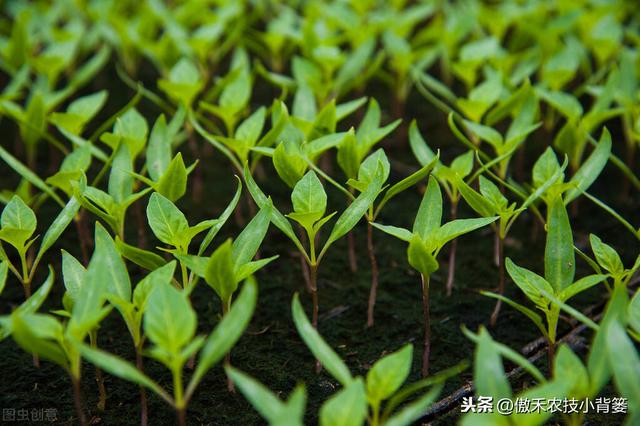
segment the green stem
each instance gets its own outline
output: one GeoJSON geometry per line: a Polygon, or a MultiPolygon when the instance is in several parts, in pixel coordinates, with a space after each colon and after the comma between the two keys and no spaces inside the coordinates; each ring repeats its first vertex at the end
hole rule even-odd
{"type": "Polygon", "coordinates": [[[427,377],[429,373],[429,363],[431,342],[430,313],[429,288],[430,278],[428,275],[421,274],[422,290],[423,311],[424,331],[423,351],[422,368],[422,376],[427,377]]]}

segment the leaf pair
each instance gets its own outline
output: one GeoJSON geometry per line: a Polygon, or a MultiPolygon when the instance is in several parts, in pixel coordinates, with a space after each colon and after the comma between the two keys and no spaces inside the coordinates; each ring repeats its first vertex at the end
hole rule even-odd
{"type": "Polygon", "coordinates": [[[495,221],[498,217],[493,217],[466,219],[457,219],[442,225],[442,194],[438,183],[434,177],[430,177],[429,182],[415,219],[412,231],[402,228],[374,223],[375,227],[385,232],[409,243],[408,254],[409,263],[422,274],[429,275],[438,270],[438,263],[436,259],[439,252],[446,243],[457,237],[487,225],[495,221]]]}

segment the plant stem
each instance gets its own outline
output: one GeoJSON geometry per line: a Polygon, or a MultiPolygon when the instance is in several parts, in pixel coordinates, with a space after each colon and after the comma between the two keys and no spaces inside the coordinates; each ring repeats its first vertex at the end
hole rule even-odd
{"type": "MultiPolygon", "coordinates": [[[[457,237],[451,242],[449,254],[448,271],[446,286],[446,292],[447,296],[451,296],[454,285],[455,277],[456,256],[457,248],[457,237]]],[[[458,200],[452,200],[450,210],[451,217],[451,221],[456,220],[457,218],[457,212],[458,200]]]]}
{"type": "MultiPolygon", "coordinates": [[[[231,300],[230,299],[227,301],[222,303],[223,319],[225,315],[226,316],[230,308],[231,304],[231,300]]],[[[235,393],[235,387],[233,382],[229,376],[227,376],[227,390],[231,393],[235,393]]],[[[231,350],[230,350],[226,353],[225,358],[225,364],[231,366],[231,350]]]]}
{"type": "MultiPolygon", "coordinates": [[[[145,387],[141,386],[139,387],[140,393],[140,400],[141,410],[140,412],[141,426],[147,426],[148,420],[148,408],[147,403],[146,392],[145,387]]],[[[138,370],[142,373],[144,372],[143,360],[142,356],[141,347],[136,346],[136,366],[138,370]]]]}
{"type": "MultiPolygon", "coordinates": [[[[96,366],[95,370],[96,382],[98,386],[98,393],[99,397],[97,407],[99,411],[104,411],[106,406],[106,391],[104,383],[104,378],[102,372],[100,368],[96,366]]],[[[97,332],[98,331],[94,330],[89,333],[90,343],[91,347],[95,349],[97,348],[97,332]]]]}
{"type": "Polygon", "coordinates": [[[186,410],[185,406],[180,408],[176,408],[176,410],[177,422],[179,426],[186,426],[186,410]]]}
{"type": "Polygon", "coordinates": [[[429,288],[429,281],[430,277],[423,274],[421,274],[422,294],[423,310],[424,332],[423,352],[422,367],[422,376],[427,377],[429,373],[430,342],[431,338],[430,317],[429,288]]]}
{"type": "Polygon", "coordinates": [[[82,426],[86,426],[87,422],[85,414],[83,408],[81,388],[81,383],[80,379],[73,376],[71,376],[72,386],[73,387],[74,403],[79,424],[82,426]]]}
{"type": "Polygon", "coordinates": [[[350,270],[354,273],[358,271],[357,258],[356,256],[355,241],[354,235],[352,231],[349,231],[347,235],[348,249],[348,257],[350,270]]]}
{"type": "Polygon", "coordinates": [[[81,251],[83,263],[84,266],[87,266],[89,261],[89,254],[90,236],[87,227],[85,217],[85,211],[81,210],[78,214],[74,220],[80,244],[81,251]]]}
{"type": "Polygon", "coordinates": [[[313,307],[312,320],[312,324],[315,329],[317,329],[318,319],[318,313],[319,309],[318,305],[317,284],[317,271],[318,265],[314,263],[310,265],[310,288],[312,299],[313,307]]]}
{"type": "MultiPolygon", "coordinates": [[[[505,276],[504,253],[504,238],[500,236],[500,231],[496,230],[497,239],[498,245],[498,271],[499,279],[498,290],[498,294],[503,295],[505,290],[505,276]]],[[[497,300],[495,307],[490,319],[490,325],[492,328],[496,324],[501,308],[502,300],[497,300]]]]}
{"type": "Polygon", "coordinates": [[[374,325],[374,311],[377,295],[377,290],[379,278],[378,265],[375,253],[375,249],[373,239],[373,227],[370,222],[367,222],[367,246],[371,267],[371,285],[368,303],[367,322],[367,327],[370,327],[374,325]]]}

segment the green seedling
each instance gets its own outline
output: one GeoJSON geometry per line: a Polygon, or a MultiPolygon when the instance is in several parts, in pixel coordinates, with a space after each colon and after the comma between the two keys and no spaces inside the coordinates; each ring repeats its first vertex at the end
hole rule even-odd
{"type": "MultiPolygon", "coordinates": [[[[384,194],[377,206],[374,199],[364,215],[367,221],[367,249],[371,266],[371,284],[368,302],[367,319],[367,327],[374,326],[374,309],[377,295],[378,281],[378,263],[376,257],[373,236],[373,223],[378,217],[383,207],[394,197],[410,188],[427,177],[438,161],[438,155],[433,160],[417,171],[393,185],[384,187],[382,191],[384,194]]],[[[346,182],[352,191],[349,191],[333,182],[338,187],[353,200],[355,199],[352,192],[364,192],[375,177],[377,164],[383,164],[384,182],[388,180],[390,169],[390,162],[382,149],[378,149],[364,160],[360,165],[356,178],[351,178],[346,182]]]]}
{"type": "Polygon", "coordinates": [[[606,273],[613,279],[614,287],[620,284],[627,287],[637,270],[640,269],[640,255],[637,256],[635,261],[631,268],[625,268],[618,252],[612,247],[604,242],[594,234],[589,235],[590,245],[595,257],[595,262],[591,261],[589,262],[597,274],[606,273]]]}
{"type": "MultiPolygon", "coordinates": [[[[493,224],[497,241],[497,245],[498,287],[498,294],[503,295],[505,288],[505,266],[504,243],[509,231],[519,216],[561,178],[567,165],[566,161],[563,167],[556,169],[553,174],[525,199],[519,207],[516,202],[511,203],[494,183],[481,175],[479,179],[479,193],[473,189],[457,175],[453,177],[454,183],[462,196],[470,207],[479,214],[486,217],[499,216],[499,222],[493,224]]],[[[490,319],[491,326],[496,325],[501,306],[501,300],[498,300],[490,319]]]]}
{"type": "MultiPolygon", "coordinates": [[[[472,171],[474,162],[473,151],[471,150],[454,158],[451,162],[449,166],[445,166],[438,158],[434,167],[432,173],[438,180],[445,191],[450,203],[450,216],[451,220],[457,219],[458,211],[458,205],[461,197],[454,178],[457,176],[462,179],[468,176],[472,171]]],[[[422,136],[415,120],[413,120],[409,128],[409,143],[414,156],[423,167],[431,163],[437,156],[428,145],[422,136]]],[[[457,247],[457,239],[454,239],[450,244],[446,290],[449,297],[452,293],[455,280],[455,270],[457,247]]]]}
{"type": "Polygon", "coordinates": [[[46,252],[56,243],[78,212],[80,205],[76,199],[72,197],[53,221],[43,236],[35,258],[31,255],[29,250],[39,236],[33,236],[37,226],[37,219],[35,213],[24,202],[19,196],[15,195],[5,207],[0,216],[0,259],[22,284],[26,301],[32,294],[32,283],[38,266],[46,252]],[[10,259],[3,247],[1,241],[10,245],[17,251],[19,259],[19,267],[15,266],[10,259]]]}
{"type": "MultiPolygon", "coordinates": [[[[631,322],[631,316],[627,315],[628,299],[624,286],[618,285],[614,290],[594,338],[585,364],[566,343],[560,346],[554,360],[553,378],[547,381],[541,373],[531,362],[515,351],[504,345],[493,340],[487,331],[482,327],[477,335],[463,327],[464,334],[476,343],[474,382],[476,396],[492,397],[494,402],[502,398],[516,399],[527,398],[531,400],[535,398],[573,398],[577,400],[593,400],[612,379],[620,393],[630,398],[629,404],[637,399],[637,387],[633,382],[640,374],[640,360],[631,340],[625,331],[624,325],[627,321],[631,322]],[[530,374],[538,384],[514,397],[502,364],[501,357],[511,361],[530,374]]],[[[463,418],[461,425],[489,424],[505,425],[518,425],[522,424],[539,425],[546,424],[551,414],[546,410],[532,412],[514,413],[507,416],[490,413],[468,413],[463,418]]],[[[585,410],[563,415],[564,423],[568,426],[582,425],[585,420],[585,410]]],[[[628,415],[626,424],[633,424],[638,415],[635,404],[628,415]]]]}
{"type": "MultiPolygon", "coordinates": [[[[348,179],[357,179],[360,168],[364,160],[375,146],[378,143],[392,132],[401,123],[400,119],[380,128],[381,116],[381,112],[378,104],[373,98],[370,102],[366,113],[355,134],[353,129],[348,132],[346,136],[338,147],[337,158],[337,162],[348,179]]],[[[355,245],[353,237],[349,233],[349,257],[351,269],[353,272],[357,271],[357,261],[355,249],[355,245]]]]}
{"type": "MultiPolygon", "coordinates": [[[[77,261],[65,271],[65,285],[67,289],[67,295],[64,300],[64,310],[55,312],[69,319],[63,323],[52,315],[37,313],[38,308],[42,305],[53,283],[52,270],[45,285],[41,286],[27,302],[13,312],[3,327],[23,349],[41,358],[55,363],[64,368],[70,376],[73,385],[75,405],[79,423],[86,426],[87,422],[83,407],[81,391],[81,356],[77,345],[93,333],[92,344],[95,345],[95,333],[101,321],[110,311],[111,307],[104,305],[108,295],[118,295],[126,298],[128,275],[125,270],[112,267],[120,260],[113,241],[104,228],[96,224],[95,251],[85,272],[77,261]]],[[[102,399],[104,390],[99,383],[102,399]]]]}
{"type": "MultiPolygon", "coordinates": [[[[345,419],[349,418],[349,424],[362,425],[368,420],[368,424],[373,426],[384,425],[408,425],[419,419],[439,394],[447,378],[457,375],[467,367],[464,363],[430,377],[406,386],[402,386],[410,374],[413,354],[413,347],[410,343],[397,351],[385,356],[374,363],[364,378],[359,376],[354,377],[340,357],[326,342],[310,322],[303,309],[296,293],[292,302],[292,315],[299,334],[309,349],[330,374],[338,381],[343,388],[322,404],[320,411],[320,424],[325,425],[341,424],[345,419]],[[398,410],[395,410],[409,398],[429,387],[429,391],[398,410]]],[[[252,402],[261,412],[265,405],[252,399],[252,402]]],[[[240,386],[243,393],[247,394],[250,389],[240,386]]],[[[255,382],[247,384],[255,386],[255,382]]]]}
{"type": "Polygon", "coordinates": [[[173,395],[169,394],[164,388],[127,361],[110,353],[83,344],[78,347],[84,357],[104,370],[116,376],[148,388],[159,396],[175,409],[179,426],[185,425],[187,406],[197,387],[207,372],[224,357],[241,336],[252,316],[257,298],[257,286],[254,280],[247,280],[236,301],[214,330],[207,336],[196,336],[197,316],[190,304],[186,293],[165,282],[160,281],[152,284],[152,289],[148,297],[143,318],[144,335],[155,345],[145,353],[171,370],[173,381],[173,395]],[[185,387],[183,373],[185,363],[199,352],[198,361],[192,376],[185,387]]]}
{"type": "Polygon", "coordinates": [[[407,253],[409,264],[420,273],[422,285],[422,295],[424,331],[423,346],[422,374],[425,378],[429,373],[429,362],[431,343],[430,304],[429,292],[430,288],[430,277],[439,267],[437,256],[446,243],[462,235],[487,225],[495,221],[498,217],[463,219],[457,219],[442,225],[442,195],[438,182],[434,177],[430,177],[428,185],[415,219],[412,231],[402,228],[374,223],[373,226],[393,236],[409,243],[407,253]]]}
{"type": "MultiPolygon", "coordinates": [[[[378,164],[371,181],[358,197],[342,212],[336,221],[327,239],[320,249],[316,237],[321,228],[337,213],[326,215],[327,197],[321,182],[313,171],[309,171],[296,185],[293,190],[291,196],[294,211],[287,215],[290,219],[298,223],[304,230],[307,236],[308,250],[304,247],[287,218],[272,206],[271,221],[278,228],[292,241],[303,257],[309,269],[308,289],[313,299],[313,325],[317,326],[318,315],[317,276],[318,268],[321,261],[333,243],[347,234],[361,219],[380,192],[384,180],[382,164],[378,164]]],[[[250,194],[261,209],[269,205],[270,201],[252,178],[245,166],[245,178],[250,194]]]]}
{"type": "Polygon", "coordinates": [[[575,270],[575,257],[572,232],[568,216],[562,200],[559,196],[549,208],[547,224],[547,238],[544,263],[545,273],[543,277],[527,269],[518,266],[508,257],[506,261],[506,269],[512,279],[515,283],[545,316],[546,322],[546,328],[539,314],[501,295],[489,292],[482,293],[502,301],[513,307],[528,317],[542,333],[548,344],[548,359],[550,368],[554,357],[557,338],[557,328],[560,311],[564,310],[580,319],[585,319],[589,325],[594,326],[592,322],[566,303],[570,298],[600,283],[605,279],[606,275],[599,274],[589,275],[574,282],[575,270]]]}

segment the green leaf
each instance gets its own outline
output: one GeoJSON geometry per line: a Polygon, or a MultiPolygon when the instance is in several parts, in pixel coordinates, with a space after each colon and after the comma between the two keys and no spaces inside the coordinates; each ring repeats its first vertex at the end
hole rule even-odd
{"type": "Polygon", "coordinates": [[[367,186],[366,190],[359,195],[345,210],[338,218],[322,251],[324,253],[332,243],[348,233],[358,222],[374,202],[378,195],[382,187],[383,182],[382,167],[380,164],[375,179],[367,186]]]}
{"type": "Polygon", "coordinates": [[[496,400],[503,398],[510,398],[512,395],[511,388],[505,374],[501,358],[494,344],[494,341],[484,327],[481,327],[479,332],[477,345],[474,360],[474,382],[476,391],[476,395],[485,396],[489,396],[496,400]]]}
{"type": "Polygon", "coordinates": [[[437,384],[428,392],[417,400],[410,403],[405,406],[398,412],[389,418],[384,424],[384,426],[407,426],[412,424],[423,416],[431,404],[433,404],[443,388],[443,384],[437,384]]]}
{"type": "Polygon", "coordinates": [[[423,138],[420,132],[415,120],[413,120],[410,125],[409,130],[409,141],[411,149],[415,157],[422,166],[425,166],[433,161],[436,155],[429,147],[423,138]]]}
{"type": "Polygon", "coordinates": [[[440,226],[442,219],[442,195],[441,190],[437,181],[433,176],[430,176],[428,185],[422,200],[413,225],[413,232],[419,235],[424,241],[432,240],[440,226]]]}
{"type": "Polygon", "coordinates": [[[254,258],[267,232],[272,214],[272,205],[269,204],[259,209],[260,211],[256,215],[246,226],[233,243],[232,255],[234,264],[237,267],[246,263],[254,258]]]}
{"type": "Polygon", "coordinates": [[[8,273],[8,265],[9,267],[8,261],[0,261],[0,294],[2,294],[2,292],[6,284],[8,273]]]}
{"type": "Polygon", "coordinates": [[[413,235],[410,231],[406,229],[393,226],[386,225],[382,225],[377,223],[371,223],[371,225],[380,230],[401,240],[408,242],[412,239],[413,235]]]}
{"type": "Polygon", "coordinates": [[[578,280],[562,290],[558,296],[562,302],[566,301],[570,298],[598,284],[606,279],[608,277],[605,275],[589,275],[578,280]]]}
{"type": "Polygon", "coordinates": [[[80,208],[80,204],[75,197],[71,197],[65,206],[54,220],[44,235],[43,239],[36,257],[36,261],[39,261],[49,248],[51,248],[60,237],[61,235],[74,218],[80,208]]]}
{"type": "Polygon", "coordinates": [[[612,374],[612,366],[610,365],[608,353],[609,349],[608,336],[609,323],[624,320],[628,303],[628,298],[626,286],[618,285],[614,287],[613,292],[607,305],[602,319],[600,322],[600,328],[596,333],[591,346],[587,361],[587,369],[589,373],[590,381],[590,394],[595,395],[609,382],[612,374]]]}
{"type": "Polygon", "coordinates": [[[55,274],[52,266],[49,266],[49,272],[47,277],[44,283],[40,286],[36,292],[18,307],[14,312],[27,313],[35,313],[42,305],[46,299],[49,294],[54,283],[55,274]]]}
{"type": "Polygon", "coordinates": [[[429,276],[439,268],[438,262],[432,253],[432,249],[416,234],[413,234],[408,246],[407,253],[409,264],[420,273],[427,277],[429,276]]]}
{"type": "Polygon", "coordinates": [[[547,147],[543,154],[537,160],[534,165],[532,173],[532,178],[534,186],[539,187],[551,178],[560,168],[560,164],[558,163],[556,155],[551,147],[547,147]]]}
{"type": "Polygon", "coordinates": [[[362,378],[357,378],[349,383],[342,389],[325,402],[320,409],[320,426],[354,426],[363,425],[367,415],[367,404],[365,388],[362,378]]]}
{"type": "Polygon", "coordinates": [[[133,305],[137,308],[138,312],[142,313],[145,311],[148,299],[154,288],[160,283],[171,284],[176,268],[176,261],[171,261],[147,274],[136,286],[133,293],[133,305]]]}
{"type": "Polygon", "coordinates": [[[7,164],[10,167],[26,180],[48,195],[61,206],[66,205],[55,192],[39,177],[0,145],[0,156],[7,164]]]}
{"type": "Polygon", "coordinates": [[[115,242],[104,228],[96,222],[95,239],[95,251],[100,257],[100,279],[107,281],[105,291],[117,296],[126,301],[131,300],[131,285],[129,275],[125,264],[116,248],[115,242]]]}
{"type": "Polygon", "coordinates": [[[280,177],[289,187],[293,188],[302,177],[307,168],[307,164],[302,156],[302,153],[299,146],[294,141],[285,140],[277,145],[273,152],[272,159],[274,167],[280,177]]]}
{"type": "Polygon", "coordinates": [[[266,387],[256,380],[236,369],[226,365],[225,369],[232,380],[238,387],[242,393],[256,409],[264,419],[270,422],[277,418],[285,407],[281,400],[266,387]]]}
{"type": "Polygon", "coordinates": [[[146,165],[150,176],[153,181],[158,181],[167,168],[171,160],[171,138],[164,114],[160,115],[154,124],[149,139],[146,151],[146,165]]]}
{"type": "Polygon", "coordinates": [[[441,247],[448,242],[462,235],[485,226],[497,220],[497,216],[493,217],[464,219],[458,219],[447,223],[437,230],[437,237],[436,237],[438,246],[441,247]]]}
{"type": "Polygon", "coordinates": [[[133,167],[132,160],[129,149],[126,144],[120,144],[117,149],[113,160],[109,177],[108,188],[108,192],[117,204],[122,204],[133,192],[133,175],[132,177],[133,167]]]}
{"type": "Polygon", "coordinates": [[[307,346],[313,354],[332,376],[344,386],[346,386],[354,380],[346,365],[327,343],[324,340],[317,331],[310,323],[299,301],[297,293],[293,296],[292,305],[292,314],[297,331],[307,346]]]}
{"type": "Polygon", "coordinates": [[[610,134],[606,128],[604,128],[598,144],[590,156],[582,164],[582,165],[571,179],[570,182],[577,185],[568,191],[565,196],[565,204],[567,204],[579,196],[582,192],[586,191],[601,173],[608,161],[611,154],[612,143],[610,134]]]}
{"type": "Polygon", "coordinates": [[[233,294],[237,288],[238,281],[236,281],[234,269],[234,256],[232,252],[232,240],[228,238],[221,246],[217,248],[208,260],[205,267],[204,276],[206,282],[219,296],[225,305],[229,303],[233,294]]]}
{"type": "Polygon", "coordinates": [[[147,308],[144,314],[144,330],[147,337],[162,350],[171,356],[177,356],[185,345],[191,341],[196,331],[196,315],[188,299],[187,294],[166,283],[158,283],[148,298],[147,308]]]}
{"type": "Polygon", "coordinates": [[[575,254],[573,248],[573,239],[571,227],[565,206],[560,197],[557,197],[549,207],[547,228],[548,226],[547,240],[545,248],[545,256],[544,260],[545,268],[545,277],[555,290],[559,292],[568,286],[573,283],[575,272],[575,254]]]}
{"type": "Polygon", "coordinates": [[[0,217],[0,239],[6,241],[15,247],[19,251],[23,250],[26,242],[34,233],[37,225],[36,217],[34,213],[24,202],[19,196],[14,195],[9,202],[4,208],[0,217]]]}
{"type": "Polygon", "coordinates": [[[640,357],[636,348],[623,327],[618,321],[613,321],[608,325],[606,334],[607,340],[607,350],[610,367],[613,373],[614,382],[619,393],[624,397],[628,399],[628,405],[634,412],[640,405],[640,357]]]}
{"type": "Polygon", "coordinates": [[[191,381],[189,385],[189,389],[194,389],[208,370],[224,357],[241,337],[249,322],[253,314],[256,303],[258,290],[257,285],[254,280],[246,280],[239,295],[229,311],[222,319],[211,334],[207,338],[200,354],[197,366],[191,381]]]}
{"type": "Polygon", "coordinates": [[[239,140],[248,146],[254,146],[258,140],[263,129],[266,117],[266,107],[261,107],[239,125],[235,133],[235,139],[239,140]]]}
{"type": "Polygon", "coordinates": [[[596,260],[601,267],[613,275],[617,275],[623,273],[624,267],[618,253],[610,246],[602,242],[600,238],[593,234],[590,234],[590,241],[596,260]]]}
{"type": "MultiPolygon", "coordinates": [[[[30,353],[35,354],[42,358],[55,363],[66,369],[69,369],[69,362],[65,352],[58,343],[47,338],[52,336],[43,336],[43,332],[45,323],[56,323],[58,322],[51,316],[39,314],[31,314],[15,311],[11,316],[11,328],[12,336],[16,342],[26,351],[30,353]]],[[[52,324],[48,324],[47,327],[51,328],[52,324]]],[[[58,329],[62,327],[58,324],[58,329]]]]}
{"type": "Polygon", "coordinates": [[[411,370],[413,350],[413,346],[409,343],[401,349],[378,360],[371,368],[368,372],[366,378],[367,398],[370,404],[376,406],[382,401],[388,399],[400,388],[407,378],[411,370]]]}
{"type": "Polygon", "coordinates": [[[342,143],[338,146],[337,159],[338,164],[348,178],[356,178],[360,164],[360,159],[358,153],[358,149],[356,136],[352,128],[350,129],[342,140],[342,143]]]}
{"type": "Polygon", "coordinates": [[[215,224],[211,226],[205,237],[200,245],[198,251],[198,255],[202,255],[206,250],[210,244],[222,227],[227,221],[235,209],[240,199],[241,194],[242,190],[242,181],[236,176],[237,182],[238,180],[238,185],[234,196],[229,204],[218,218],[215,224]]]}
{"type": "Polygon", "coordinates": [[[187,220],[183,213],[169,200],[165,197],[157,193],[153,193],[150,197],[147,207],[147,214],[148,222],[154,234],[161,242],[178,247],[182,245],[184,235],[188,232],[189,226],[187,220]]]}
{"type": "MultiPolygon", "coordinates": [[[[271,220],[274,225],[279,229],[304,253],[304,248],[297,237],[290,223],[283,214],[274,207],[273,206],[271,220]]],[[[262,208],[266,205],[270,205],[271,201],[262,191],[258,186],[250,173],[247,165],[245,165],[244,172],[244,176],[247,187],[257,205],[262,208]]]]}
{"type": "Polygon", "coordinates": [[[571,387],[571,395],[576,398],[585,398],[589,396],[589,379],[587,370],[578,356],[572,351],[568,345],[562,344],[558,350],[554,360],[554,380],[563,381],[571,387]]]}
{"type": "Polygon", "coordinates": [[[188,171],[182,158],[182,154],[178,153],[170,162],[154,187],[156,191],[171,201],[174,202],[183,196],[186,192],[187,184],[188,171]]]}
{"type": "Polygon", "coordinates": [[[74,303],[78,298],[85,279],[86,270],[80,262],[74,257],[64,250],[62,250],[62,272],[65,289],[74,303]]]}
{"type": "Polygon", "coordinates": [[[510,258],[506,258],[506,269],[509,274],[515,283],[536,306],[544,310],[548,304],[548,300],[543,295],[540,290],[553,294],[555,289],[542,277],[524,268],[517,266],[510,258]]]}
{"type": "Polygon", "coordinates": [[[276,255],[271,257],[258,260],[246,263],[237,268],[235,272],[235,277],[236,281],[240,281],[244,280],[248,278],[256,272],[280,256],[276,255]]]}
{"type": "Polygon", "coordinates": [[[177,103],[184,105],[186,107],[190,107],[194,99],[201,90],[204,85],[196,66],[189,58],[182,58],[174,65],[169,74],[168,79],[160,79],[157,86],[168,95],[173,100],[177,103]]]}
{"type": "Polygon", "coordinates": [[[487,142],[493,146],[497,150],[503,145],[504,141],[501,134],[492,128],[488,126],[483,125],[471,122],[472,121],[465,120],[464,123],[467,128],[473,133],[477,135],[480,139],[487,142]]]}
{"type": "Polygon", "coordinates": [[[439,157],[437,156],[431,160],[431,162],[425,165],[420,169],[399,182],[390,187],[385,193],[375,212],[379,212],[384,205],[391,199],[397,195],[405,191],[416,184],[421,181],[429,175],[439,161],[439,157]]]}
{"type": "Polygon", "coordinates": [[[314,171],[309,171],[304,176],[295,186],[292,192],[291,196],[294,212],[300,214],[312,214],[310,226],[325,215],[327,203],[327,196],[323,186],[314,171]]]}
{"type": "Polygon", "coordinates": [[[120,358],[105,351],[91,347],[85,344],[79,343],[77,346],[83,358],[84,358],[106,372],[120,378],[137,384],[145,387],[151,390],[166,400],[170,398],[164,390],[154,381],[143,373],[130,363],[120,358]]]}
{"type": "Polygon", "coordinates": [[[142,249],[132,245],[128,244],[116,237],[115,243],[117,249],[121,256],[139,266],[147,270],[152,271],[166,264],[165,259],[151,251],[142,249]]]}

